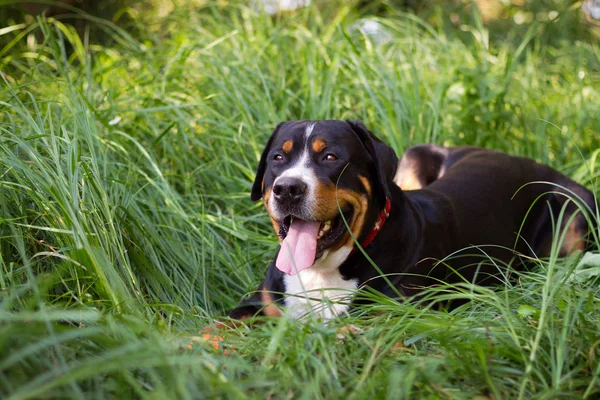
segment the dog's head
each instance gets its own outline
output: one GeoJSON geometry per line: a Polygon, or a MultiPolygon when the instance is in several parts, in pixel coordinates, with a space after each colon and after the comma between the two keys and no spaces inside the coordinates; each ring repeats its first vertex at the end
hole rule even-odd
{"type": "Polygon", "coordinates": [[[279,124],[271,136],[262,154],[251,194],[252,201],[263,198],[264,204],[272,220],[273,226],[282,242],[276,265],[283,273],[292,274],[309,267],[326,268],[337,267],[350,255],[354,242],[346,227],[345,219],[354,237],[359,239],[371,230],[377,216],[390,196],[390,188],[398,160],[393,150],[378,139],[359,122],[334,121],[292,121],[279,124]]]}

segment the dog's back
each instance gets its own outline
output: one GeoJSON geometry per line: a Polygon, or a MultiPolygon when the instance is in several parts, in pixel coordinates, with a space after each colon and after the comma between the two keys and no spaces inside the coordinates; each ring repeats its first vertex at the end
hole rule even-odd
{"type": "MultiPolygon", "coordinates": [[[[439,252],[446,255],[460,249],[464,249],[457,257],[464,273],[455,276],[455,280],[465,278],[470,280],[478,274],[482,279],[489,274],[497,274],[500,265],[512,259],[512,251],[529,256],[545,257],[550,254],[554,235],[560,233],[560,256],[576,250],[583,250],[587,245],[589,228],[586,213],[591,221],[596,212],[596,203],[593,194],[587,189],[551,168],[526,158],[511,156],[505,153],[472,147],[445,148],[437,146],[427,145],[410,148],[399,163],[399,170],[396,175],[406,179],[397,182],[411,201],[423,209],[435,210],[425,225],[434,232],[444,232],[453,227],[448,237],[437,238],[435,233],[429,234],[429,240],[439,240],[446,245],[439,252]],[[477,254],[489,260],[478,268],[471,268],[482,257],[475,257],[470,261],[465,260],[466,254],[477,254]],[[490,259],[502,261],[495,265],[490,259]],[[452,208],[447,212],[439,212],[445,208],[452,208]],[[411,187],[402,186],[410,181],[411,187]],[[446,229],[440,229],[440,225],[446,225],[446,229]],[[465,264],[472,266],[464,268],[465,264]]],[[[452,274],[446,273],[439,279],[450,279],[452,274]]],[[[448,265],[454,264],[450,258],[448,265]]]]}

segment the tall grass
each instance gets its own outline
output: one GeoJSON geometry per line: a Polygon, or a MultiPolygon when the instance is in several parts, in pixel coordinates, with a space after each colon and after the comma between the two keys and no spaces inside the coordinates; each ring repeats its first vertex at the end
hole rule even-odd
{"type": "Polygon", "coordinates": [[[222,315],[259,282],[276,246],[265,212],[249,200],[249,191],[262,145],[277,122],[289,119],[359,118],[400,153],[414,143],[475,144],[535,158],[569,174],[598,193],[600,129],[596,113],[600,106],[600,63],[595,45],[566,37],[557,45],[545,41],[552,22],[532,26],[518,45],[492,41],[475,11],[462,27],[434,26],[412,15],[392,10],[376,20],[383,33],[373,38],[361,29],[361,15],[347,2],[329,2],[271,18],[241,4],[199,6],[184,2],[167,17],[151,17],[129,9],[132,26],[126,31],[107,21],[83,16],[112,39],[101,46],[59,20],[43,18],[3,31],[1,55],[2,93],[0,100],[0,395],[4,398],[206,397],[429,398],[514,398],[595,397],[600,391],[598,281],[578,279],[577,258],[534,260],[536,268],[501,288],[435,288],[430,292],[435,300],[459,295],[472,301],[449,313],[418,304],[398,303],[371,293],[373,304],[328,325],[280,319],[226,333],[221,349],[214,349],[197,331],[222,315]],[[337,327],[353,323],[360,331],[338,339],[337,327]]]}

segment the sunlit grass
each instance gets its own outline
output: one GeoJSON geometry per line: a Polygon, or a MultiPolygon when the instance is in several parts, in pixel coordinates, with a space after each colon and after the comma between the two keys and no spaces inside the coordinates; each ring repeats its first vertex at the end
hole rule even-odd
{"type": "Polygon", "coordinates": [[[491,42],[476,12],[463,27],[433,26],[411,15],[392,11],[377,20],[385,34],[373,38],[360,29],[358,11],[346,1],[271,17],[241,5],[199,7],[187,4],[158,19],[131,9],[131,26],[126,31],[107,21],[88,19],[111,37],[104,45],[94,43],[57,19],[39,19],[4,32],[0,54],[2,93],[0,100],[0,395],[4,398],[109,397],[198,398],[202,397],[411,398],[528,398],[593,397],[600,393],[599,296],[597,281],[573,278],[578,258],[532,260],[533,269],[495,289],[463,286],[432,288],[422,304],[397,302],[373,293],[360,294],[375,302],[326,326],[315,320],[303,325],[285,318],[225,333],[222,349],[214,349],[198,331],[229,310],[260,281],[276,246],[266,213],[248,198],[255,167],[266,138],[278,122],[289,119],[359,118],[400,153],[409,145],[426,142],[479,145],[531,157],[555,167],[598,193],[600,126],[598,122],[600,64],[596,47],[568,37],[548,43],[547,32],[553,26],[534,25],[518,44],[491,42]],[[469,299],[468,303],[450,311],[435,306],[442,300],[469,299]],[[338,327],[352,323],[359,330],[340,341],[338,327]]]}

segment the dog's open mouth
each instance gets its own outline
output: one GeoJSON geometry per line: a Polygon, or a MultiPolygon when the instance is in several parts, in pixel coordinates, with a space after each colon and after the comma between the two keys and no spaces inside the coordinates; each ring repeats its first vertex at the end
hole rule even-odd
{"type": "Polygon", "coordinates": [[[280,227],[279,236],[283,239],[280,251],[276,261],[277,268],[288,275],[292,275],[299,271],[308,268],[314,264],[315,260],[322,256],[324,251],[336,244],[343,237],[347,230],[343,218],[347,221],[348,225],[352,221],[353,211],[351,206],[344,209],[332,219],[327,221],[309,221],[301,219],[295,216],[289,215],[280,222],[280,227]]]}

